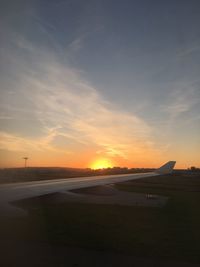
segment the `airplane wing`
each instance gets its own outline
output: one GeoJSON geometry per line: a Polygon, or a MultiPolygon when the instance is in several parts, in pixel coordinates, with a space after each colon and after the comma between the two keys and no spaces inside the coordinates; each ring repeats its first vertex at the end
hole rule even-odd
{"type": "Polygon", "coordinates": [[[101,176],[83,177],[63,179],[50,180],[29,182],[17,183],[2,185],[0,188],[0,206],[8,207],[10,202],[16,201],[22,199],[39,196],[52,193],[75,189],[85,188],[94,186],[112,184],[122,182],[149,177],[170,173],[172,172],[176,162],[174,161],[170,161],[165,164],[153,172],[132,174],[110,175],[101,176]]]}

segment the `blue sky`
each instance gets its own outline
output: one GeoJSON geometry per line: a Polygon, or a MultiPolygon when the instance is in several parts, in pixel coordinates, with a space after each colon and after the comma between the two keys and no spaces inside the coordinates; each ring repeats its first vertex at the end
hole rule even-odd
{"type": "Polygon", "coordinates": [[[168,159],[177,160],[179,167],[199,166],[200,132],[200,80],[199,76],[200,64],[200,1],[155,1],[134,0],[116,1],[112,0],[70,1],[28,1],[3,1],[0,8],[1,36],[0,59],[0,88],[1,92],[0,109],[0,148],[2,160],[1,166],[17,166],[21,164],[21,157],[26,154],[32,159],[32,165],[51,165],[87,167],[94,158],[108,158],[114,165],[139,166],[153,166],[168,159]]]}

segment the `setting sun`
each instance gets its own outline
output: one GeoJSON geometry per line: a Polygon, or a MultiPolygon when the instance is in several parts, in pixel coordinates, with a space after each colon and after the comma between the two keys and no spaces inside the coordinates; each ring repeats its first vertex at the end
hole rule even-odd
{"type": "Polygon", "coordinates": [[[91,164],[91,169],[101,169],[106,168],[113,167],[113,165],[111,161],[107,159],[99,159],[95,161],[91,164]]]}

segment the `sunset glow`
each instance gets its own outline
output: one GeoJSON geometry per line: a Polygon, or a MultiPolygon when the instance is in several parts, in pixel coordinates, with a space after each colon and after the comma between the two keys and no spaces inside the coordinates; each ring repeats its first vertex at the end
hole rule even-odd
{"type": "Polygon", "coordinates": [[[0,168],[9,167],[24,167],[23,157],[29,157],[28,166],[60,166],[80,168],[105,168],[114,166],[127,167],[156,167],[169,160],[177,160],[176,168],[200,167],[199,153],[200,149],[200,84],[199,77],[200,61],[199,52],[200,48],[199,29],[200,19],[198,8],[194,4],[194,13],[190,7],[190,1],[183,1],[182,10],[174,1],[172,6],[166,1],[156,1],[156,7],[148,0],[145,9],[143,1],[129,1],[128,5],[121,1],[91,1],[84,7],[86,1],[12,1],[16,4],[11,5],[5,1],[1,16],[0,79],[0,168]],[[166,16],[168,4],[173,11],[166,16]],[[187,19],[191,11],[191,20],[187,19]],[[119,19],[122,15],[126,19],[119,19]]]}
{"type": "Polygon", "coordinates": [[[113,167],[113,165],[111,161],[107,159],[99,159],[95,161],[91,164],[91,169],[102,169],[107,168],[111,167],[109,168],[113,167]]]}

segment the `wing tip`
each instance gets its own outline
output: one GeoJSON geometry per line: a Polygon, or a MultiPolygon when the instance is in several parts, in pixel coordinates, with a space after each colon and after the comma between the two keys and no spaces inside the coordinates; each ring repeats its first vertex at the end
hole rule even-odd
{"type": "Polygon", "coordinates": [[[167,174],[172,173],[173,170],[176,163],[176,161],[170,161],[166,163],[156,170],[156,173],[163,174],[167,174]]]}

